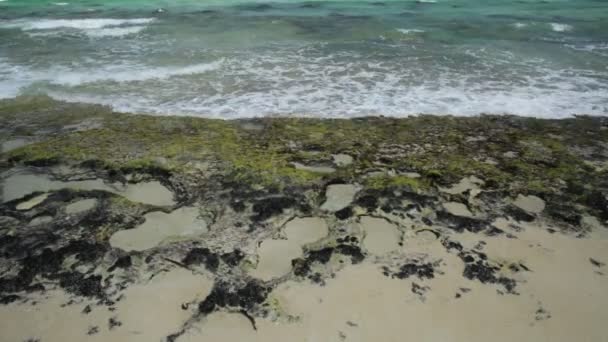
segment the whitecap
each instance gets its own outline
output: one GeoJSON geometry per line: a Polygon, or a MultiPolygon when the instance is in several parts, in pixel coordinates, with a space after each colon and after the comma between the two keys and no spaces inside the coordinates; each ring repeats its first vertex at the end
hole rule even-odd
{"type": "Polygon", "coordinates": [[[417,33],[423,33],[426,31],[419,29],[395,29],[399,32],[406,35],[408,34],[417,33]]]}
{"type": "Polygon", "coordinates": [[[146,26],[130,26],[128,27],[114,27],[98,29],[90,30],[84,30],[85,34],[91,37],[120,37],[138,33],[146,29],[146,26]]]}
{"type": "Polygon", "coordinates": [[[53,5],[60,6],[66,6],[70,4],[66,2],[56,2],[52,4],[55,4],[53,5]]]}
{"type": "Polygon", "coordinates": [[[105,18],[101,18],[97,19],[23,19],[11,21],[0,25],[0,28],[18,28],[25,31],[44,30],[50,30],[66,28],[85,30],[100,29],[108,27],[113,27],[137,25],[144,25],[153,22],[155,18],[118,19],[105,18]]]}
{"type": "Polygon", "coordinates": [[[515,22],[517,23],[513,23],[512,26],[518,29],[520,29],[524,28],[528,26],[528,24],[519,22],[515,22]]]}
{"type": "Polygon", "coordinates": [[[558,23],[550,23],[551,29],[556,32],[565,32],[570,31],[574,28],[571,25],[558,23]]]}

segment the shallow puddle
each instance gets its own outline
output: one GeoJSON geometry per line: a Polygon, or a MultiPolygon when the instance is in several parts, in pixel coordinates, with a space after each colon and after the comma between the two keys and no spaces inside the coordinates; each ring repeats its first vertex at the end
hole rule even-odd
{"type": "Polygon", "coordinates": [[[326,200],[321,207],[322,210],[330,211],[334,212],[343,209],[352,203],[357,192],[358,192],[358,188],[354,185],[350,184],[334,184],[328,186],[326,192],[326,200]]]}
{"type": "Polygon", "coordinates": [[[474,216],[467,207],[467,206],[461,203],[457,202],[448,202],[443,204],[444,209],[449,213],[456,216],[467,217],[472,217],[474,216]]]}
{"type": "Polygon", "coordinates": [[[1,152],[5,153],[30,144],[31,142],[25,139],[18,138],[12,140],[6,141],[1,144],[0,152],[1,152]]]}
{"type": "Polygon", "coordinates": [[[475,176],[472,176],[461,179],[460,182],[448,188],[439,188],[439,190],[446,193],[455,195],[457,194],[461,194],[469,190],[474,190],[479,189],[480,186],[484,184],[484,181],[480,179],[475,176]]]}
{"type": "Polygon", "coordinates": [[[545,202],[537,196],[532,195],[526,196],[519,194],[513,204],[518,207],[530,213],[538,214],[544,210],[545,206],[545,202]]]}
{"type": "Polygon", "coordinates": [[[335,165],[339,167],[344,167],[352,164],[353,162],[353,157],[347,154],[336,154],[331,156],[335,165]]]}
{"type": "Polygon", "coordinates": [[[189,236],[197,236],[207,232],[207,223],[203,220],[198,218],[199,212],[198,208],[188,207],[177,209],[170,213],[158,212],[149,213],[145,215],[145,222],[133,229],[122,230],[113,234],[110,239],[110,244],[114,247],[129,251],[133,250],[140,251],[152,248],[157,246],[165,240],[172,237],[177,238],[181,238],[189,236]]]}
{"type": "Polygon", "coordinates": [[[67,214],[73,215],[74,214],[78,214],[93,209],[97,204],[97,199],[85,199],[69,204],[68,207],[67,205],[65,210],[67,214]]]}
{"type": "Polygon", "coordinates": [[[364,216],[366,217],[361,217],[360,226],[365,235],[363,242],[364,247],[371,253],[378,255],[382,255],[398,249],[400,248],[399,243],[401,236],[401,234],[397,227],[393,224],[384,219],[364,216]]]}
{"type": "Polygon", "coordinates": [[[311,217],[309,218],[297,218],[287,223],[284,230],[285,235],[288,239],[268,239],[263,241],[258,248],[257,252],[259,260],[256,268],[250,271],[250,275],[263,280],[268,280],[285,275],[291,271],[292,266],[291,261],[303,255],[302,246],[319,240],[328,235],[328,227],[326,223],[322,218],[311,217]]]}
{"type": "Polygon", "coordinates": [[[36,206],[41,203],[48,198],[50,194],[46,193],[41,195],[36,196],[29,200],[18,204],[16,207],[17,210],[28,210],[36,206]]]}
{"type": "Polygon", "coordinates": [[[326,174],[332,173],[336,171],[333,167],[329,166],[321,165],[305,165],[294,161],[293,165],[296,169],[301,170],[307,171],[315,173],[326,174]]]}
{"type": "Polygon", "coordinates": [[[18,173],[5,178],[2,185],[3,195],[3,201],[6,202],[17,199],[34,192],[45,192],[68,188],[79,190],[99,190],[111,192],[125,197],[129,200],[153,205],[166,206],[174,205],[173,193],[158,181],[124,185],[120,184],[108,184],[99,179],[76,181],[61,181],[53,180],[44,175],[28,173],[18,173]]]}

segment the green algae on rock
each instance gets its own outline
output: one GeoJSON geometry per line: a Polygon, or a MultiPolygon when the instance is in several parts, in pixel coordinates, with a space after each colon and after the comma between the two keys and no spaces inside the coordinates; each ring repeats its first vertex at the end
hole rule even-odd
{"type": "MultiPolygon", "coordinates": [[[[476,307],[493,296],[542,296],[548,278],[567,282],[585,279],[598,290],[604,282],[603,269],[587,260],[608,260],[604,240],[608,235],[608,169],[597,166],[608,161],[608,119],[582,116],[563,120],[543,120],[506,116],[453,117],[447,116],[421,116],[398,119],[381,117],[349,119],[267,118],[229,121],[187,117],[163,117],[115,113],[106,107],[60,102],[42,96],[0,101],[1,143],[27,139],[28,145],[12,146],[0,155],[0,300],[15,309],[41,301],[44,294],[59,292],[75,301],[86,301],[93,311],[100,306],[117,312],[103,320],[113,328],[84,329],[100,336],[123,332],[138,324],[122,303],[137,303],[145,310],[151,310],[134,291],[152,292],[170,277],[183,282],[189,295],[168,297],[181,312],[179,321],[169,320],[153,339],[177,340],[223,314],[240,314],[251,328],[268,327],[268,320],[297,324],[292,301],[280,295],[298,287],[304,296],[330,289],[333,297],[347,282],[354,293],[370,290],[372,283],[350,281],[361,275],[401,293],[410,288],[416,301],[432,301],[435,290],[441,298],[477,295],[461,289],[472,289],[483,294],[476,307]],[[554,253],[569,267],[576,267],[577,279],[570,279],[546,258],[544,243],[561,248],[554,253]]],[[[554,301],[534,306],[546,310],[554,301]]],[[[381,294],[382,301],[400,303],[381,294]]]]}

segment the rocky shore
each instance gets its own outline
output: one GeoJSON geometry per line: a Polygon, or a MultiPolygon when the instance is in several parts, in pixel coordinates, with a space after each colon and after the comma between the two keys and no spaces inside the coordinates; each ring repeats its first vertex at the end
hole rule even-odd
{"type": "Polygon", "coordinates": [[[420,116],[401,119],[378,117],[353,119],[265,118],[229,121],[186,117],[166,117],[115,113],[103,106],[59,102],[45,97],[24,97],[0,101],[0,341],[240,341],[401,341],[406,340],[449,341],[599,341],[605,338],[603,326],[608,313],[608,165],[608,119],[587,116],[558,120],[486,115],[474,117],[420,116]]]}

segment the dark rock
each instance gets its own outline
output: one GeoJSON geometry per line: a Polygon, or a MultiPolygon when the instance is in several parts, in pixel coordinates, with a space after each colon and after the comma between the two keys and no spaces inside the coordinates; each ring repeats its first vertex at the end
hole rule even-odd
{"type": "Polygon", "coordinates": [[[467,217],[457,216],[444,211],[438,211],[437,214],[437,218],[450,228],[458,232],[462,232],[466,230],[470,232],[477,233],[481,231],[487,227],[488,223],[482,220],[467,217]]]}
{"type": "MultiPolygon", "coordinates": [[[[501,284],[510,293],[515,293],[514,291],[516,284],[515,280],[501,276],[496,276],[496,272],[501,268],[490,265],[486,260],[478,260],[474,263],[469,262],[465,264],[463,275],[465,277],[472,280],[476,279],[483,283],[501,284]]],[[[464,252],[459,255],[463,260],[468,257],[464,252]]]]}
{"type": "Polygon", "coordinates": [[[252,309],[255,306],[265,301],[271,288],[268,288],[257,281],[253,280],[245,284],[245,286],[236,289],[223,282],[216,283],[210,294],[201,302],[199,304],[199,312],[206,315],[214,311],[219,308],[231,307],[232,308],[240,308],[247,311],[252,309]]]}
{"type": "Polygon", "coordinates": [[[371,194],[366,194],[356,199],[355,203],[371,212],[375,210],[378,206],[378,199],[377,195],[371,194]]]}
{"type": "Polygon", "coordinates": [[[546,211],[548,215],[552,218],[557,221],[561,221],[573,226],[578,227],[580,224],[582,217],[572,206],[560,205],[552,203],[546,207],[546,211]]]}
{"type": "Polygon", "coordinates": [[[585,197],[585,204],[594,209],[598,211],[602,220],[608,220],[608,195],[599,191],[593,191],[585,197]]]}
{"type": "Polygon", "coordinates": [[[111,317],[108,322],[109,329],[112,330],[116,327],[118,327],[122,326],[122,322],[118,321],[116,317],[111,317]]]}
{"type": "Polygon", "coordinates": [[[601,267],[605,266],[605,263],[598,261],[592,258],[589,258],[590,261],[592,265],[597,267],[601,267]]]}
{"type": "Polygon", "coordinates": [[[75,272],[65,272],[57,275],[60,281],[60,286],[69,292],[81,296],[103,298],[104,294],[101,282],[102,278],[100,275],[95,275],[87,277],[81,273],[75,272]]]}
{"type": "Polygon", "coordinates": [[[246,206],[244,202],[239,200],[232,200],[234,201],[230,201],[230,207],[236,212],[241,212],[245,210],[246,208],[246,206]]]}
{"type": "Polygon", "coordinates": [[[206,268],[210,271],[214,272],[218,270],[219,264],[219,258],[216,254],[212,252],[207,248],[194,248],[189,251],[182,261],[186,265],[199,265],[204,264],[206,268]]]}
{"type": "Polygon", "coordinates": [[[497,236],[505,233],[504,232],[504,231],[500,229],[493,226],[484,233],[488,236],[497,236]]]}
{"type": "Polygon", "coordinates": [[[454,249],[458,251],[462,251],[463,250],[463,246],[458,242],[452,241],[448,239],[444,239],[443,241],[442,239],[442,245],[449,251],[452,249],[454,249]]]}
{"type": "Polygon", "coordinates": [[[402,279],[406,279],[412,276],[415,276],[422,280],[426,278],[430,279],[434,278],[434,268],[433,264],[429,263],[425,263],[421,264],[417,262],[409,262],[399,267],[399,268],[396,272],[392,272],[391,275],[394,278],[402,279]]]}
{"type": "Polygon", "coordinates": [[[225,253],[220,256],[221,260],[228,265],[234,267],[238,266],[241,261],[245,256],[245,255],[241,250],[237,249],[236,248],[233,252],[225,253]]]}
{"type": "Polygon", "coordinates": [[[345,220],[349,218],[353,215],[353,211],[351,207],[347,207],[345,208],[340,210],[334,213],[335,217],[339,219],[340,220],[345,220]]]}
{"type": "Polygon", "coordinates": [[[514,219],[519,222],[529,222],[534,221],[536,217],[533,215],[516,206],[512,205],[508,205],[504,210],[505,214],[506,214],[514,219]]]}
{"type": "Polygon", "coordinates": [[[262,221],[266,220],[271,217],[283,213],[284,209],[294,206],[296,202],[293,198],[287,197],[272,197],[264,199],[257,202],[253,205],[253,211],[257,214],[251,217],[256,221],[262,221]]]}
{"type": "MultiPolygon", "coordinates": [[[[305,258],[300,258],[292,260],[292,266],[294,275],[304,277],[310,273],[312,264],[317,263],[324,264],[330,261],[331,258],[334,253],[350,256],[352,264],[357,264],[364,260],[365,256],[361,251],[361,249],[357,246],[341,243],[335,247],[328,247],[318,250],[307,251],[305,258]]],[[[351,242],[354,239],[350,238],[351,242]]]]}
{"type": "Polygon", "coordinates": [[[9,304],[16,301],[20,299],[21,297],[17,295],[7,295],[5,296],[1,296],[0,299],[0,304],[5,304],[3,305],[9,304]]]}
{"type": "Polygon", "coordinates": [[[126,255],[117,259],[115,263],[108,269],[108,272],[112,272],[117,268],[125,269],[131,267],[132,265],[132,260],[130,255],[126,255]]]}

